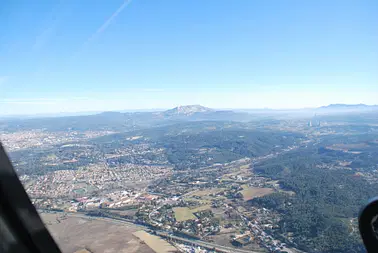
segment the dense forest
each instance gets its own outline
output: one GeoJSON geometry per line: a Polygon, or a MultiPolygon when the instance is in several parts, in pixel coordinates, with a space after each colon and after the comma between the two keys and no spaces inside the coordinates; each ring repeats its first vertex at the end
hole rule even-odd
{"type": "Polygon", "coordinates": [[[198,168],[204,166],[216,163],[222,163],[246,157],[255,157],[265,155],[269,153],[283,149],[298,142],[302,135],[298,134],[282,132],[269,132],[246,130],[220,130],[191,135],[185,134],[165,137],[164,139],[159,140],[158,145],[165,148],[170,163],[174,164],[176,169],[198,168]]]}
{"type": "Polygon", "coordinates": [[[319,168],[315,165],[324,160],[324,154],[319,154],[315,148],[311,148],[282,155],[268,162],[257,165],[254,170],[259,174],[279,181],[282,188],[296,192],[293,196],[282,193],[277,193],[253,200],[251,205],[257,205],[276,210],[282,214],[282,218],[277,234],[293,232],[293,241],[296,246],[310,252],[364,252],[358,233],[352,233],[352,219],[356,217],[360,209],[368,199],[377,195],[378,191],[378,184],[369,183],[351,170],[332,170],[319,168]]]}
{"type": "MultiPolygon", "coordinates": [[[[232,122],[216,122],[207,121],[201,122],[180,123],[163,127],[158,127],[110,135],[97,138],[89,142],[105,153],[112,152],[117,149],[139,144],[147,144],[154,148],[160,148],[165,151],[161,156],[167,157],[169,163],[179,170],[186,169],[195,169],[217,163],[223,163],[246,157],[255,157],[264,155],[295,145],[305,138],[303,134],[282,131],[247,129],[245,124],[232,122]],[[134,136],[139,136],[134,140],[129,140],[134,136]]],[[[126,157],[117,160],[126,162],[130,160],[126,157]]]]}

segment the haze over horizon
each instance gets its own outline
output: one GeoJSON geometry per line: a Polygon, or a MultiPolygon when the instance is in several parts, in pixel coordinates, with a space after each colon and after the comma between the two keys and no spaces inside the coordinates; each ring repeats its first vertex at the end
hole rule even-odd
{"type": "Polygon", "coordinates": [[[168,109],[179,105],[198,104],[212,108],[247,109],[261,108],[284,109],[313,108],[337,103],[374,105],[378,103],[378,37],[376,33],[378,2],[373,0],[355,1],[290,1],[283,3],[264,1],[239,1],[231,3],[227,1],[126,1],[118,0],[100,4],[89,4],[85,1],[50,1],[36,5],[28,1],[5,1],[0,11],[0,20],[3,26],[0,47],[0,57],[3,63],[0,69],[0,115],[21,115],[64,113],[92,111],[113,111],[145,109],[168,109]]]}
{"type": "Polygon", "coordinates": [[[378,109],[378,105],[374,104],[369,105],[360,103],[361,104],[331,104],[318,107],[292,108],[285,108],[281,109],[267,108],[212,108],[203,106],[199,104],[191,105],[178,105],[174,107],[168,108],[161,108],[131,109],[109,110],[102,110],[94,111],[96,110],[82,111],[72,111],[62,112],[40,113],[18,114],[0,114],[0,118],[9,118],[28,117],[26,118],[53,117],[77,116],[94,115],[104,113],[113,112],[117,113],[150,112],[166,112],[171,111],[177,109],[181,107],[201,107],[209,110],[215,112],[226,111],[241,112],[245,112],[278,113],[282,112],[303,113],[317,113],[321,112],[325,113],[350,112],[354,111],[357,112],[374,110],[374,111],[378,109]],[[327,109],[327,111],[318,111],[322,109],[327,109]]]}

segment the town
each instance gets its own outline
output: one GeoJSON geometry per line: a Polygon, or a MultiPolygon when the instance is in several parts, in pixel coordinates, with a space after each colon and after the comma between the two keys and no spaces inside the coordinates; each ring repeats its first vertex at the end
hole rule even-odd
{"type": "MultiPolygon", "coordinates": [[[[170,232],[181,236],[219,243],[231,247],[241,247],[253,250],[266,248],[270,251],[279,252],[285,250],[289,252],[285,244],[276,239],[269,233],[279,221],[279,214],[264,208],[258,208],[248,205],[249,200],[276,192],[283,192],[278,183],[267,178],[261,177],[253,174],[253,164],[259,160],[267,159],[273,155],[252,159],[247,158],[224,164],[216,164],[193,171],[191,170],[175,172],[170,165],[149,165],[147,160],[145,165],[131,164],[118,164],[109,159],[120,156],[131,155],[138,156],[143,155],[145,148],[133,149],[128,148],[104,155],[109,163],[101,163],[80,167],[75,170],[58,170],[41,175],[22,175],[21,179],[35,206],[41,210],[48,210],[60,212],[75,212],[87,214],[93,216],[122,218],[139,224],[143,224],[155,230],[170,232]]],[[[157,149],[155,153],[162,152],[157,149]]],[[[290,147],[287,151],[296,147],[290,147]]]]}

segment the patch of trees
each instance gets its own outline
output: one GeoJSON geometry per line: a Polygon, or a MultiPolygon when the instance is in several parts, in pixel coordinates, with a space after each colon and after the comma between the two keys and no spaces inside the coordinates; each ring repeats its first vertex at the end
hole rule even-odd
{"type": "Polygon", "coordinates": [[[93,147],[86,147],[74,146],[62,148],[57,146],[52,148],[45,149],[39,148],[33,148],[11,152],[9,154],[15,168],[19,174],[36,175],[42,175],[48,172],[60,170],[76,170],[77,168],[97,163],[101,158],[101,153],[93,147]],[[47,158],[52,155],[52,159],[47,158]]]}
{"type": "Polygon", "coordinates": [[[177,169],[197,168],[217,163],[223,163],[228,162],[245,157],[254,157],[261,156],[294,144],[302,135],[283,132],[269,132],[245,130],[216,130],[218,131],[205,132],[197,134],[187,134],[165,137],[156,143],[157,145],[165,148],[169,162],[175,165],[177,169]]]}

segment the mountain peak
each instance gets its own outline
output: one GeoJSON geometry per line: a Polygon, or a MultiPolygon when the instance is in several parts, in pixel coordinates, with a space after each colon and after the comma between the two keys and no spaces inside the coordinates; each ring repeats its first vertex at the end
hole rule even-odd
{"type": "Polygon", "coordinates": [[[199,105],[186,105],[182,106],[182,105],[169,110],[165,111],[165,114],[172,115],[187,115],[187,116],[191,115],[195,113],[204,112],[208,112],[212,111],[212,109],[199,105]]]}

